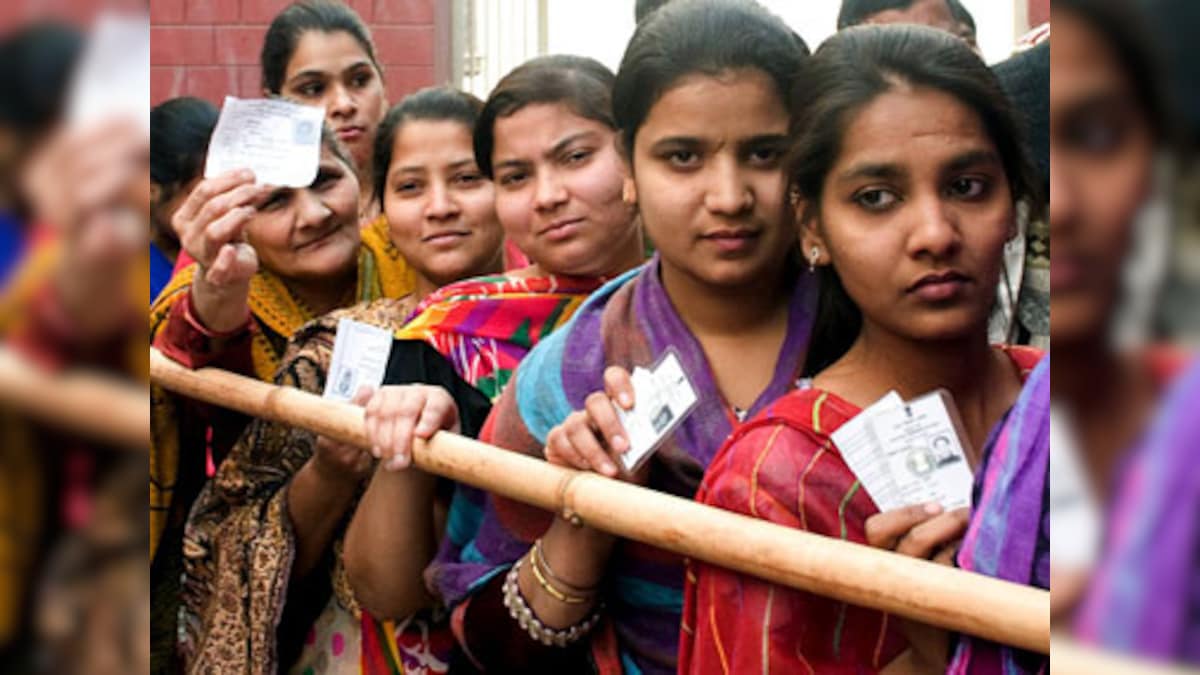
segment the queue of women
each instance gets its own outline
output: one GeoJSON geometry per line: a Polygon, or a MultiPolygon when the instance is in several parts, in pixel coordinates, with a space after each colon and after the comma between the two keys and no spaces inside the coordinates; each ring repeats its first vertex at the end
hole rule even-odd
{"type": "MultiPolygon", "coordinates": [[[[485,100],[445,87],[420,90],[389,107],[370,34],[351,9],[331,2],[298,2],[279,13],[264,38],[263,90],[327,110],[318,176],[306,189],[261,185],[248,170],[202,180],[199,168],[218,111],[198,100],[172,100],[154,109],[155,228],[175,269],[150,309],[154,346],[188,366],[212,365],[316,393],[323,391],[339,320],[350,317],[394,333],[383,387],[358,391],[371,448],[344,446],[306,430],[243,416],[155,389],[152,394],[151,503],[154,667],[199,672],[776,672],[1046,672],[1049,658],[947,632],[703,564],[423,472],[411,465],[412,441],[449,429],[510,450],[770,521],[1049,589],[1049,358],[1027,346],[988,344],[988,323],[1021,208],[1038,217],[1047,201],[1029,160],[1021,124],[995,76],[966,43],[948,33],[920,26],[861,26],[843,30],[813,52],[780,20],[749,0],[676,0],[639,23],[616,74],[588,57],[536,57],[507,74],[485,100]],[[955,399],[976,474],[973,508],[951,511],[927,503],[881,513],[839,454],[830,434],[891,389],[908,399],[941,387],[955,399]],[[617,415],[635,404],[630,372],[653,363],[673,350],[699,395],[698,405],[634,474],[619,468],[630,443],[617,415]]],[[[1075,0],[1054,9],[1088,38],[1090,2],[1075,0]]],[[[1128,86],[1134,79],[1115,61],[1113,79],[1128,86]]]]}

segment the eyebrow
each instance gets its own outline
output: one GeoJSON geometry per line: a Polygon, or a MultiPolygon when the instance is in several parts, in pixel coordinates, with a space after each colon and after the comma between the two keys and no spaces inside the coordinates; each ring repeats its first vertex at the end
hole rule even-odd
{"type": "MultiPolygon", "coordinates": [[[[692,136],[670,136],[658,140],[651,145],[652,150],[660,149],[665,146],[685,146],[692,147],[705,144],[703,138],[692,136]]],[[[767,144],[774,144],[787,142],[787,134],[761,134],[737,141],[738,147],[757,146],[767,144]]]]}
{"type": "MultiPolygon", "coordinates": [[[[310,78],[325,78],[330,76],[326,71],[315,69],[309,69],[297,73],[291,77],[287,82],[290,83],[303,79],[310,78]]],[[[341,71],[342,73],[362,68],[364,66],[369,68],[371,65],[367,60],[362,60],[354,63],[341,71]]]]}
{"type": "MultiPolygon", "coordinates": [[[[844,182],[862,178],[892,180],[908,175],[908,171],[901,165],[893,163],[864,163],[852,167],[839,175],[838,180],[844,182]]],[[[986,149],[968,150],[956,156],[946,163],[943,169],[943,173],[957,173],[973,167],[991,164],[1000,164],[1000,159],[994,151],[986,149]]]]}
{"type": "MultiPolygon", "coordinates": [[[[427,167],[423,165],[409,165],[399,167],[391,172],[391,176],[407,173],[420,173],[426,171],[427,167]]],[[[452,170],[458,169],[470,165],[474,163],[474,158],[464,158],[450,163],[446,167],[452,170]]]]}
{"type": "Polygon", "coordinates": [[[957,173],[971,168],[989,164],[996,165],[1001,164],[1001,160],[995,151],[984,149],[978,149],[965,152],[948,162],[945,168],[946,173],[957,173]]]}
{"type": "MultiPolygon", "coordinates": [[[[543,157],[547,159],[552,159],[573,143],[583,138],[596,135],[596,131],[586,130],[566,136],[555,143],[550,149],[543,153],[543,157]]],[[[531,162],[527,159],[513,158],[494,163],[493,169],[494,171],[507,168],[528,166],[531,162]]]]}

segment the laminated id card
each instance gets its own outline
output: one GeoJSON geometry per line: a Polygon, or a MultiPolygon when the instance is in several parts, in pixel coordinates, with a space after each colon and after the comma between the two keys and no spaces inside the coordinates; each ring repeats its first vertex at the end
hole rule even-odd
{"type": "Polygon", "coordinates": [[[344,318],[338,321],[336,338],[323,397],[341,401],[350,401],[361,387],[366,386],[376,390],[383,383],[392,343],[392,334],[384,328],[344,318]]]}
{"type": "Polygon", "coordinates": [[[653,454],[663,439],[691,412],[698,402],[698,396],[687,376],[675,351],[670,349],[651,369],[636,367],[631,375],[634,392],[634,408],[628,412],[616,405],[618,415],[628,437],[631,448],[619,457],[626,471],[632,473],[642,466],[653,454]]]}

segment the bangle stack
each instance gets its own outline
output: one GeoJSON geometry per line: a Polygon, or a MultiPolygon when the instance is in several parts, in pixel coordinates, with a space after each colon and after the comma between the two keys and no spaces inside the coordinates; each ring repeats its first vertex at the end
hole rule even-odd
{"type": "MultiPolygon", "coordinates": [[[[563,629],[555,629],[547,627],[537,618],[529,604],[521,592],[519,585],[519,569],[526,558],[521,558],[515,563],[506,576],[503,586],[504,605],[508,608],[510,615],[531,638],[546,646],[566,647],[588,634],[599,621],[603,607],[601,603],[596,605],[592,613],[580,622],[563,629]]],[[[532,571],[539,584],[554,598],[567,604],[579,604],[594,599],[596,591],[592,590],[588,596],[575,596],[567,594],[556,588],[548,581],[534,558],[531,562],[532,571]]],[[[540,558],[536,545],[531,554],[540,558]]]]}

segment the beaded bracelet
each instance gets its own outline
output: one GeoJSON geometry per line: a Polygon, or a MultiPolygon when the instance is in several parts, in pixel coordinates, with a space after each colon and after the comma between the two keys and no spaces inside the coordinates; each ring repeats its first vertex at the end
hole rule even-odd
{"type": "Polygon", "coordinates": [[[503,586],[504,605],[508,608],[510,615],[531,638],[546,646],[565,647],[577,641],[589,633],[599,621],[603,607],[602,603],[598,604],[593,613],[581,622],[564,629],[553,629],[546,626],[538,619],[520,591],[518,579],[523,557],[515,563],[506,576],[503,586]]]}

